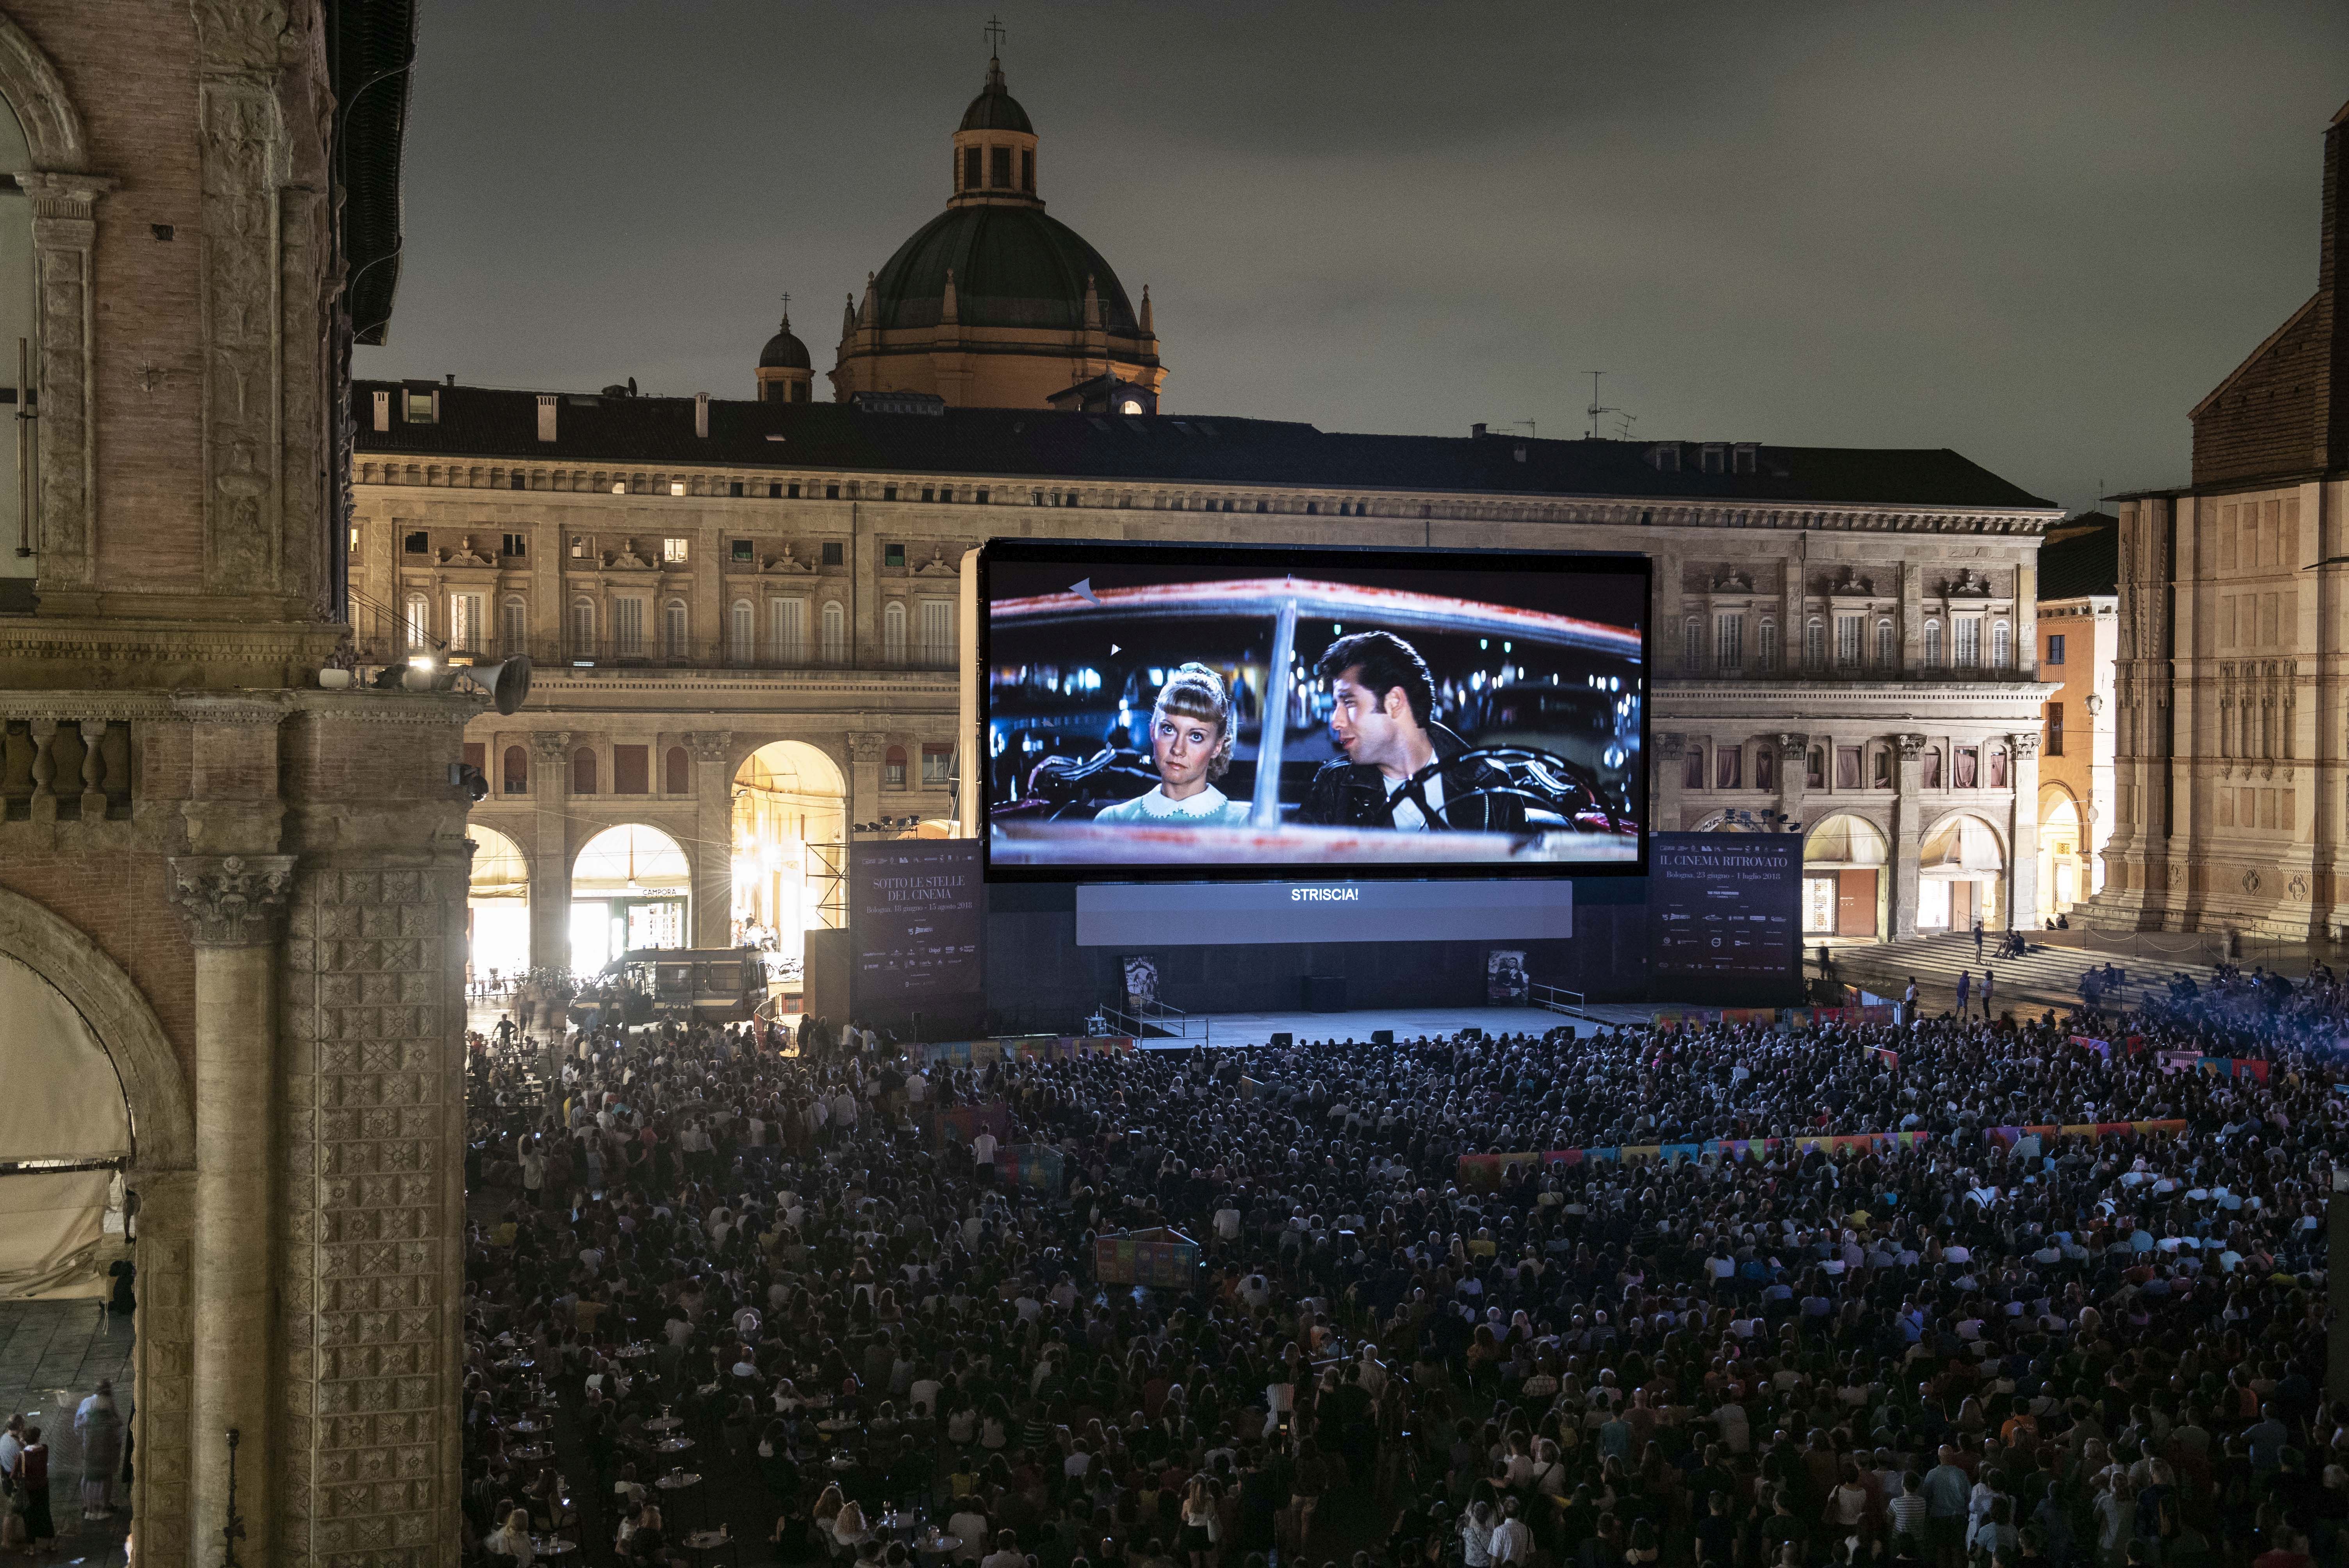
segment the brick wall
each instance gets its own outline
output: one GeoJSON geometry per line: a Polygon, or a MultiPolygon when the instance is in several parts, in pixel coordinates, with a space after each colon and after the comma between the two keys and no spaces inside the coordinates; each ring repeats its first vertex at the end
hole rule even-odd
{"type": "Polygon", "coordinates": [[[2203,406],[2193,421],[2192,480],[2197,485],[2303,472],[2314,465],[2319,384],[2326,374],[2331,346],[2318,332],[2318,312],[2304,306],[2302,314],[2218,395],[2203,406]]]}
{"type": "Polygon", "coordinates": [[[197,51],[191,7],[179,0],[119,0],[98,6],[83,0],[24,0],[8,10],[57,67],[85,121],[93,169],[122,182],[97,203],[94,260],[100,369],[95,384],[97,448],[103,456],[97,490],[98,579],[109,590],[182,593],[201,581],[201,318],[197,293],[201,254],[197,51]],[[154,224],[171,225],[172,240],[158,240],[154,224]]]}

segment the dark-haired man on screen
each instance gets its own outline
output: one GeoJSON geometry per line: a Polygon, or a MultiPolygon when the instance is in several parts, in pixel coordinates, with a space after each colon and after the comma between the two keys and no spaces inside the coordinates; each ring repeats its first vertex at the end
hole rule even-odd
{"type": "Polygon", "coordinates": [[[1433,683],[1424,661],[1411,645],[1390,632],[1375,631],[1345,635],[1330,645],[1317,665],[1317,673],[1331,684],[1334,704],[1330,724],[1332,738],[1347,760],[1322,765],[1311,781],[1298,820],[1306,824],[1420,831],[1444,830],[1525,831],[1523,799],[1498,791],[1509,783],[1502,770],[1479,761],[1456,761],[1468,748],[1461,738],[1432,718],[1433,683]]]}

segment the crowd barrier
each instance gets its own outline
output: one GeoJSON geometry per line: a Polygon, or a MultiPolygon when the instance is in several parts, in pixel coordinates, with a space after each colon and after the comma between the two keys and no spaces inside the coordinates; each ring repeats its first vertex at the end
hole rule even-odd
{"type": "Polygon", "coordinates": [[[1195,1283],[1202,1262],[1200,1245],[1182,1233],[1163,1226],[1100,1235],[1095,1241],[1095,1274],[1102,1283],[1185,1288],[1195,1283]]]}
{"type": "Polygon", "coordinates": [[[1713,1025],[1784,1024],[1794,1027],[1836,1024],[1851,1025],[1872,1024],[1890,1025],[1896,1021],[1897,1006],[1888,1002],[1876,1002],[1840,1006],[1812,1006],[1725,1008],[1669,1007],[1657,1009],[1651,1014],[1651,1024],[1658,1028],[1683,1025],[1713,1025]]]}
{"type": "Polygon", "coordinates": [[[1015,1144],[998,1150],[999,1179],[1010,1184],[1058,1197],[1064,1188],[1065,1154],[1058,1147],[1047,1144],[1015,1144]]]}
{"type": "MultiPolygon", "coordinates": [[[[1596,1163],[1643,1164],[1702,1159],[1758,1159],[1785,1149],[1806,1152],[1816,1148],[1837,1155],[1887,1147],[1913,1148],[1930,1140],[1928,1131],[1911,1131],[1807,1135],[1775,1139],[1711,1140],[1696,1142],[1508,1153],[1469,1154],[1458,1157],[1456,1180],[1463,1188],[1497,1188],[1507,1167],[1596,1163]]],[[[1986,1130],[1987,1135],[2010,1149],[2024,1135],[2084,1137],[2093,1141],[2109,1136],[2183,1133],[2188,1123],[2182,1119],[2157,1119],[2090,1124],[1997,1127],[1986,1130]]]]}
{"type": "Polygon", "coordinates": [[[2226,1078],[2249,1078],[2266,1084],[2271,1064],[2265,1059],[2220,1057],[2186,1050],[2163,1050],[2158,1056],[2160,1070],[2166,1074],[2198,1070],[2209,1075],[2226,1078]]]}
{"type": "Polygon", "coordinates": [[[1000,1101],[958,1105],[938,1111],[932,1126],[933,1140],[940,1149],[951,1142],[968,1145],[983,1130],[993,1134],[1000,1145],[1011,1130],[1011,1119],[1009,1107],[1000,1101]]]}
{"type": "Polygon", "coordinates": [[[962,1041],[904,1043],[900,1047],[908,1062],[920,1067],[934,1064],[986,1066],[1007,1058],[1016,1060],[1067,1060],[1088,1055],[1133,1052],[1138,1042],[1132,1037],[1080,1037],[1036,1035],[987,1037],[962,1041]]]}

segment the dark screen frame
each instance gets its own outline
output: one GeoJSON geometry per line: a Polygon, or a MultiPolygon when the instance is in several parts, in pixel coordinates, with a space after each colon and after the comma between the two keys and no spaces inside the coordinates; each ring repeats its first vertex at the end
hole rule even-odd
{"type": "Polygon", "coordinates": [[[1535,878],[1645,877],[1649,866],[1653,764],[1650,729],[1653,695],[1653,562],[1640,552],[1557,551],[1139,542],[1023,537],[989,539],[980,548],[977,563],[977,730],[966,742],[973,748],[971,767],[980,766],[992,716],[991,636],[994,565],[1065,564],[1081,576],[1087,566],[1200,568],[1304,572],[1316,568],[1408,571],[1440,578],[1449,569],[1638,577],[1642,614],[1638,624],[1641,688],[1639,727],[1640,805],[1635,856],[1617,862],[1467,866],[1453,872],[1420,864],[1365,864],[1335,876],[1325,867],[1277,868],[1257,864],[999,866],[993,860],[990,802],[981,787],[978,826],[984,883],[1227,882],[1321,884],[1370,881],[1471,882],[1535,878]]]}

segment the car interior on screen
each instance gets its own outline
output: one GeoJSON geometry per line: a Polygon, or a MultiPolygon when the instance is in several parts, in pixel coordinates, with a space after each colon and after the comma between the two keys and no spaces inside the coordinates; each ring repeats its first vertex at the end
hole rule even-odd
{"type": "Polygon", "coordinates": [[[1403,562],[1366,552],[1257,552],[1144,547],[998,546],[985,574],[987,789],[993,867],[1215,870],[1472,868],[1630,866],[1639,861],[1645,572],[1611,557],[1433,554],[1403,562]]]}

